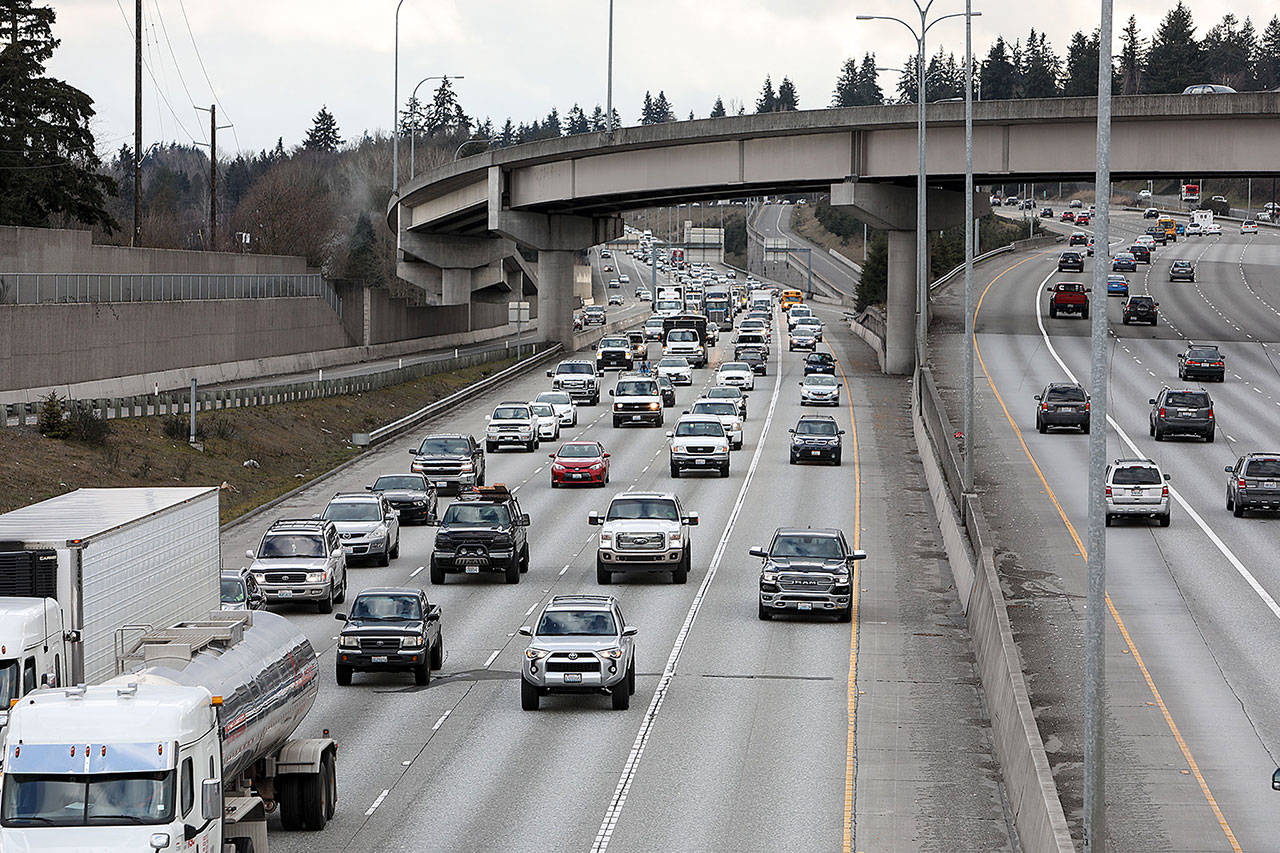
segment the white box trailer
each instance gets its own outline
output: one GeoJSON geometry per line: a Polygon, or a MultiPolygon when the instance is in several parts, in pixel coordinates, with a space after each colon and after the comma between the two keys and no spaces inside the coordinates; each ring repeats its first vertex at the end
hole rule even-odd
{"type": "Polygon", "coordinates": [[[62,655],[55,648],[48,658],[58,658],[40,666],[41,684],[53,685],[101,682],[117,674],[117,642],[126,645],[150,628],[170,625],[220,608],[219,492],[216,487],[83,488],[0,516],[0,619],[9,611],[42,621],[38,632],[48,636],[49,610],[32,604],[33,600],[52,599],[61,615],[63,638],[62,655]]]}

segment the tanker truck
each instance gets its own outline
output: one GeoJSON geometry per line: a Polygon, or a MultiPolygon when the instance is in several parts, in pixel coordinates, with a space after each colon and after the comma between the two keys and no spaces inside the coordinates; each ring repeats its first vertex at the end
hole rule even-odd
{"type": "Polygon", "coordinates": [[[309,640],[285,618],[265,611],[217,612],[143,635],[129,659],[131,670],[102,684],[38,690],[23,697],[0,719],[8,723],[0,798],[0,850],[197,851],[204,853],[262,853],[267,850],[266,814],[278,810],[285,830],[321,830],[333,815],[336,802],[336,742],[327,737],[290,739],[314,704],[319,665],[309,640]]]}

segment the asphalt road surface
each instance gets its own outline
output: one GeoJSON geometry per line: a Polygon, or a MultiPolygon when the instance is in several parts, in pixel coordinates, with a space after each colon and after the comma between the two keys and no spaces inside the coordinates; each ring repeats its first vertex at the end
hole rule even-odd
{"type": "MultiPolygon", "coordinates": [[[[765,237],[787,238],[795,245],[811,248],[812,268],[815,277],[851,297],[855,295],[859,276],[849,265],[832,258],[827,250],[809,242],[791,230],[790,223],[795,206],[774,203],[763,206],[755,222],[756,229],[765,237]]],[[[794,266],[803,272],[806,262],[805,252],[792,254],[794,266]]]]}

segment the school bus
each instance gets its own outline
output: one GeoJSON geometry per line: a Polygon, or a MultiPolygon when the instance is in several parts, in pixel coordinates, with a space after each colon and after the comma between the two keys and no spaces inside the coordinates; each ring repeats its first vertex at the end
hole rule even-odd
{"type": "Polygon", "coordinates": [[[1174,218],[1167,216],[1160,216],[1156,222],[1156,228],[1165,234],[1169,240],[1176,240],[1176,224],[1174,218]]]}
{"type": "Polygon", "coordinates": [[[781,307],[784,311],[788,311],[794,305],[803,304],[803,297],[801,291],[794,289],[783,289],[780,295],[780,303],[781,307]]]}

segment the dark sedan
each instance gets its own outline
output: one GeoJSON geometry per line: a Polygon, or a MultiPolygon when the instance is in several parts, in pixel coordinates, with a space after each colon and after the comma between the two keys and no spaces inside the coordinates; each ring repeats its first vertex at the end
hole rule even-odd
{"type": "Polygon", "coordinates": [[[1141,244],[1135,244],[1128,247],[1126,251],[1134,257],[1136,262],[1150,264],[1151,260],[1151,253],[1149,248],[1141,244]]]}
{"type": "Polygon", "coordinates": [[[834,375],[836,372],[836,365],[834,357],[829,353],[825,353],[819,352],[810,354],[806,357],[803,368],[803,375],[807,376],[816,373],[821,373],[834,375]]]}
{"type": "Polygon", "coordinates": [[[1178,372],[1179,378],[1184,380],[1203,379],[1220,382],[1225,381],[1225,359],[1216,345],[1189,344],[1186,351],[1178,354],[1179,365],[1178,372]]]}
{"type": "Polygon", "coordinates": [[[1112,272],[1136,272],[1137,268],[1137,262],[1134,256],[1127,252],[1121,252],[1114,257],[1112,263],[1112,272]]]}
{"type": "Polygon", "coordinates": [[[379,476],[374,484],[366,487],[367,491],[382,494],[399,514],[400,522],[404,524],[418,523],[429,524],[437,519],[437,489],[421,474],[396,474],[379,476]]]}
{"type": "Polygon", "coordinates": [[[1190,282],[1195,282],[1195,267],[1189,260],[1176,260],[1171,263],[1169,278],[1170,281],[1184,280],[1190,282]]]}

